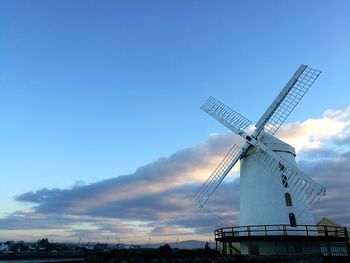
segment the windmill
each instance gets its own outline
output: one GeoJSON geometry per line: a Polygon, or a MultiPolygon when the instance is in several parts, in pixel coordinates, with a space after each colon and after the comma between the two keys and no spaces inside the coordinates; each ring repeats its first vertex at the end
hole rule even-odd
{"type": "Polygon", "coordinates": [[[305,65],[301,65],[256,124],[253,132],[248,135],[248,129],[252,123],[243,116],[211,96],[200,108],[217,120],[237,135],[245,139],[245,144],[241,147],[234,144],[222,161],[194,196],[198,205],[201,209],[234,166],[240,159],[240,226],[256,225],[287,224],[293,227],[300,225],[314,225],[314,220],[310,211],[313,207],[325,193],[325,188],[297,168],[295,160],[295,151],[293,147],[278,139],[274,136],[283,123],[318,77],[321,72],[305,65]]]}

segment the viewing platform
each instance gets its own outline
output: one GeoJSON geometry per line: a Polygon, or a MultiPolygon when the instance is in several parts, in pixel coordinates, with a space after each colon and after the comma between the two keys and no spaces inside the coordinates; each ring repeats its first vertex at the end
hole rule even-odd
{"type": "Polygon", "coordinates": [[[237,253],[253,255],[275,255],[282,254],[286,255],[309,254],[321,254],[324,256],[345,256],[349,255],[349,237],[347,228],[343,227],[324,225],[298,225],[293,227],[289,225],[282,224],[278,225],[257,225],[230,227],[222,228],[215,230],[215,235],[216,247],[223,254],[228,254],[237,253]],[[238,242],[240,245],[240,252],[236,250],[238,242]]]}
{"type": "Polygon", "coordinates": [[[293,239],[299,238],[304,240],[308,239],[312,240],[314,239],[321,240],[348,241],[349,238],[347,230],[345,227],[340,227],[321,225],[298,225],[295,227],[288,225],[280,224],[282,225],[260,225],[244,226],[230,227],[222,228],[215,230],[215,241],[228,241],[235,242],[253,237],[255,239],[259,238],[264,239],[277,239],[281,238],[285,240],[289,238],[289,237],[293,239]]]}

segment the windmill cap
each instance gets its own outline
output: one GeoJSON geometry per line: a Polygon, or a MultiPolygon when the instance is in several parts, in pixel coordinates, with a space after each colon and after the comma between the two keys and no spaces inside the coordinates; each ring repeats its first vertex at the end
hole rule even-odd
{"type": "MultiPolygon", "coordinates": [[[[296,156],[295,148],[288,144],[280,140],[272,135],[263,132],[258,136],[258,140],[262,142],[272,150],[275,152],[283,152],[292,154],[292,155],[296,156]]],[[[256,151],[255,147],[251,147],[245,155],[244,158],[247,154],[248,155],[255,153],[256,151]]]]}

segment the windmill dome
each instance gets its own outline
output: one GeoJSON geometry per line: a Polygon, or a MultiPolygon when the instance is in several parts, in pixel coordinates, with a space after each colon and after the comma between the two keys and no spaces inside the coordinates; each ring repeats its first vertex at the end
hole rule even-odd
{"type": "MultiPolygon", "coordinates": [[[[277,153],[287,153],[291,154],[295,157],[296,155],[295,148],[288,144],[269,134],[265,132],[261,132],[259,136],[259,140],[272,150],[277,153]]],[[[256,149],[255,147],[251,147],[242,157],[243,158],[248,155],[255,153],[256,153],[256,149]]]]}

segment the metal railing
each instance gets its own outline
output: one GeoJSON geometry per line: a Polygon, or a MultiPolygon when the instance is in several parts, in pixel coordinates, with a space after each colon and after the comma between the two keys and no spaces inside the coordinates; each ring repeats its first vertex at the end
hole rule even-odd
{"type": "Polygon", "coordinates": [[[219,241],[228,238],[232,238],[247,237],[251,236],[258,237],[283,236],[297,236],[316,237],[333,238],[345,240],[349,239],[347,230],[345,227],[341,227],[322,225],[298,225],[294,227],[284,224],[279,225],[258,225],[242,226],[222,228],[215,230],[215,240],[219,241]]]}

